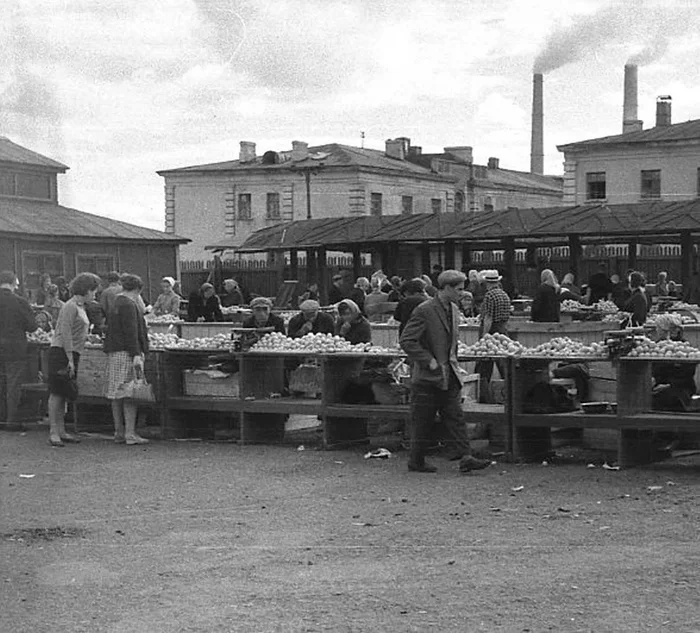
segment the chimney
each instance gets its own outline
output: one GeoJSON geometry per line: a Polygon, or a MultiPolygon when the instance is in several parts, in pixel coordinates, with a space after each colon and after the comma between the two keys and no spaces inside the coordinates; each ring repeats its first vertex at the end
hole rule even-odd
{"type": "Polygon", "coordinates": [[[499,169],[499,158],[494,157],[490,157],[488,160],[488,169],[492,170],[496,170],[499,169]]]}
{"type": "Polygon", "coordinates": [[[470,165],[473,161],[473,148],[470,146],[453,146],[451,147],[445,147],[443,152],[450,154],[459,160],[470,165]]]}
{"type": "Polygon", "coordinates": [[[239,161],[242,163],[246,163],[255,161],[256,157],[256,144],[252,142],[245,141],[241,141],[240,144],[239,161]]]}
{"type": "Polygon", "coordinates": [[[404,138],[399,138],[395,139],[386,139],[386,155],[389,157],[401,160],[404,160],[406,156],[406,146],[404,138]]]}
{"type": "Polygon", "coordinates": [[[672,103],[672,99],[670,95],[657,96],[656,109],[656,127],[670,126],[672,123],[671,111],[672,103]]]}
{"type": "Polygon", "coordinates": [[[624,91],[623,114],[623,133],[642,131],[643,127],[643,122],[638,119],[638,66],[631,64],[627,64],[624,68],[624,91]]]}
{"type": "Polygon", "coordinates": [[[292,141],[291,161],[300,161],[308,158],[309,153],[308,150],[308,143],[301,141],[292,141]]]}
{"type": "Polygon", "coordinates": [[[421,156],[422,152],[422,147],[420,146],[410,146],[408,152],[407,156],[413,158],[421,156]]]}
{"type": "Polygon", "coordinates": [[[531,134],[531,157],[530,172],[536,174],[543,174],[544,170],[543,129],[543,75],[540,73],[535,73],[533,79],[532,129],[531,134]]]}

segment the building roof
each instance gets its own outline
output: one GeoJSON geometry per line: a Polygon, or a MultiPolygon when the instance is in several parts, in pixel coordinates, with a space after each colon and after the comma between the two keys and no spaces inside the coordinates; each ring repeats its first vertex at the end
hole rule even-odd
{"type": "Polygon", "coordinates": [[[636,203],[632,204],[563,206],[476,213],[460,213],[401,215],[375,217],[371,216],[308,220],[279,224],[256,231],[239,248],[226,242],[206,247],[211,250],[234,248],[240,252],[254,252],[325,247],[343,250],[359,244],[368,245],[394,241],[409,242],[423,242],[453,240],[469,242],[499,242],[506,236],[526,241],[557,240],[572,235],[598,240],[606,237],[615,238],[675,236],[684,231],[700,233],[700,200],[689,201],[636,203]]]}
{"type": "MultiPolygon", "coordinates": [[[[379,170],[401,171],[410,174],[433,179],[448,180],[454,180],[443,175],[435,174],[429,169],[406,160],[402,160],[389,157],[381,150],[355,147],[336,143],[308,147],[309,157],[302,164],[323,164],[325,168],[340,167],[352,167],[379,170]]],[[[199,173],[214,173],[236,171],[250,171],[263,169],[273,171],[287,170],[295,164],[291,159],[291,151],[277,153],[280,163],[263,164],[262,156],[257,156],[255,160],[242,163],[238,160],[234,160],[158,171],[161,176],[178,174],[199,173]]]]}
{"type": "Polygon", "coordinates": [[[489,183],[501,188],[527,189],[546,190],[554,194],[563,195],[563,177],[542,175],[506,169],[504,169],[500,168],[487,170],[487,177],[484,181],[485,187],[489,183]]]}
{"type": "Polygon", "coordinates": [[[46,168],[52,171],[61,172],[67,171],[70,168],[63,164],[21,146],[13,142],[6,137],[0,135],[0,162],[6,162],[31,166],[37,166],[46,168]]]}
{"type": "Polygon", "coordinates": [[[43,237],[119,241],[162,242],[170,242],[185,243],[191,241],[181,237],[69,208],[49,202],[25,200],[0,197],[0,234],[11,234],[29,237],[43,237]]]}
{"type": "Polygon", "coordinates": [[[700,119],[664,126],[657,126],[646,130],[636,131],[566,144],[557,146],[560,151],[573,151],[601,146],[626,144],[659,143],[674,142],[700,139],[700,119]]]}

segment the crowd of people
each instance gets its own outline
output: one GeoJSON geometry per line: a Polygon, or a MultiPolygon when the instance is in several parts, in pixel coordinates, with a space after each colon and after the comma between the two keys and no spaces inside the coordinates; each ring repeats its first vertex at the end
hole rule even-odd
{"type": "MultiPolygon", "coordinates": [[[[27,367],[27,335],[40,327],[51,334],[46,377],[48,392],[49,442],[53,447],[62,447],[69,443],[79,443],[79,437],[65,431],[66,404],[77,399],[77,377],[81,358],[91,330],[100,332],[104,341],[103,349],[107,355],[105,395],[111,402],[115,433],[114,442],[130,445],[144,444],[149,441],[136,433],[137,405],[128,386],[144,377],[144,364],[149,345],[145,317],[146,307],[141,295],[143,283],[138,275],[111,273],[104,280],[92,273],[80,273],[66,286],[68,294],[63,293],[55,320],[44,310],[34,311],[28,300],[19,294],[19,282],[14,271],[2,271],[0,275],[0,375],[5,406],[5,428],[16,428],[21,391],[20,386],[27,367]]],[[[44,308],[54,293],[50,280],[42,280],[46,293],[35,298],[44,302],[37,307],[44,308]]],[[[164,294],[171,292],[164,285],[164,294]]]]}

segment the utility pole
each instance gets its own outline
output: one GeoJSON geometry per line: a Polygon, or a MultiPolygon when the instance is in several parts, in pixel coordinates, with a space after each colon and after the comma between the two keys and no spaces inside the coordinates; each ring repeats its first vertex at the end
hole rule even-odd
{"type": "Polygon", "coordinates": [[[318,163],[316,164],[304,164],[306,165],[297,164],[290,167],[290,170],[299,173],[304,176],[306,188],[306,199],[307,215],[306,219],[308,220],[312,219],[311,192],[311,175],[317,175],[324,167],[323,163],[318,163]]]}

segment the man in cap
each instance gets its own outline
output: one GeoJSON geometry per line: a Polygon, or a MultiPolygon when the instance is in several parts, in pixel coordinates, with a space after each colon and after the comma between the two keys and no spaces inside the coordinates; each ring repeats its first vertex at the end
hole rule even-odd
{"type": "Polygon", "coordinates": [[[461,457],[460,472],[483,469],[491,463],[487,460],[482,460],[472,457],[461,405],[461,394],[463,373],[458,364],[457,353],[459,319],[457,306],[465,287],[466,276],[457,270],[445,270],[438,277],[438,296],[422,303],[415,308],[400,338],[400,345],[413,363],[412,374],[410,450],[408,468],[410,472],[435,473],[437,468],[425,462],[425,451],[431,439],[431,433],[437,411],[450,435],[457,453],[461,457]]]}
{"type": "Polygon", "coordinates": [[[257,297],[251,301],[250,306],[252,310],[252,315],[246,318],[242,324],[242,328],[274,328],[274,331],[284,334],[286,333],[284,322],[280,316],[272,313],[272,303],[268,298],[262,297],[257,297]]]}
{"type": "MultiPolygon", "coordinates": [[[[481,307],[481,317],[480,338],[487,334],[494,334],[499,333],[507,335],[507,327],[511,312],[511,303],[510,298],[502,288],[500,283],[502,278],[496,270],[485,270],[482,275],[486,290],[481,307]]],[[[493,372],[493,361],[489,360],[477,361],[476,370],[480,375],[481,402],[489,402],[491,398],[489,387],[493,372]]],[[[505,365],[502,360],[497,362],[501,377],[505,378],[505,365]]]]}
{"type": "Polygon", "coordinates": [[[322,333],[333,334],[334,330],[334,318],[329,314],[320,312],[320,304],[314,300],[308,299],[300,304],[300,312],[289,321],[288,328],[288,336],[291,338],[299,338],[309,333],[322,333]]]}

